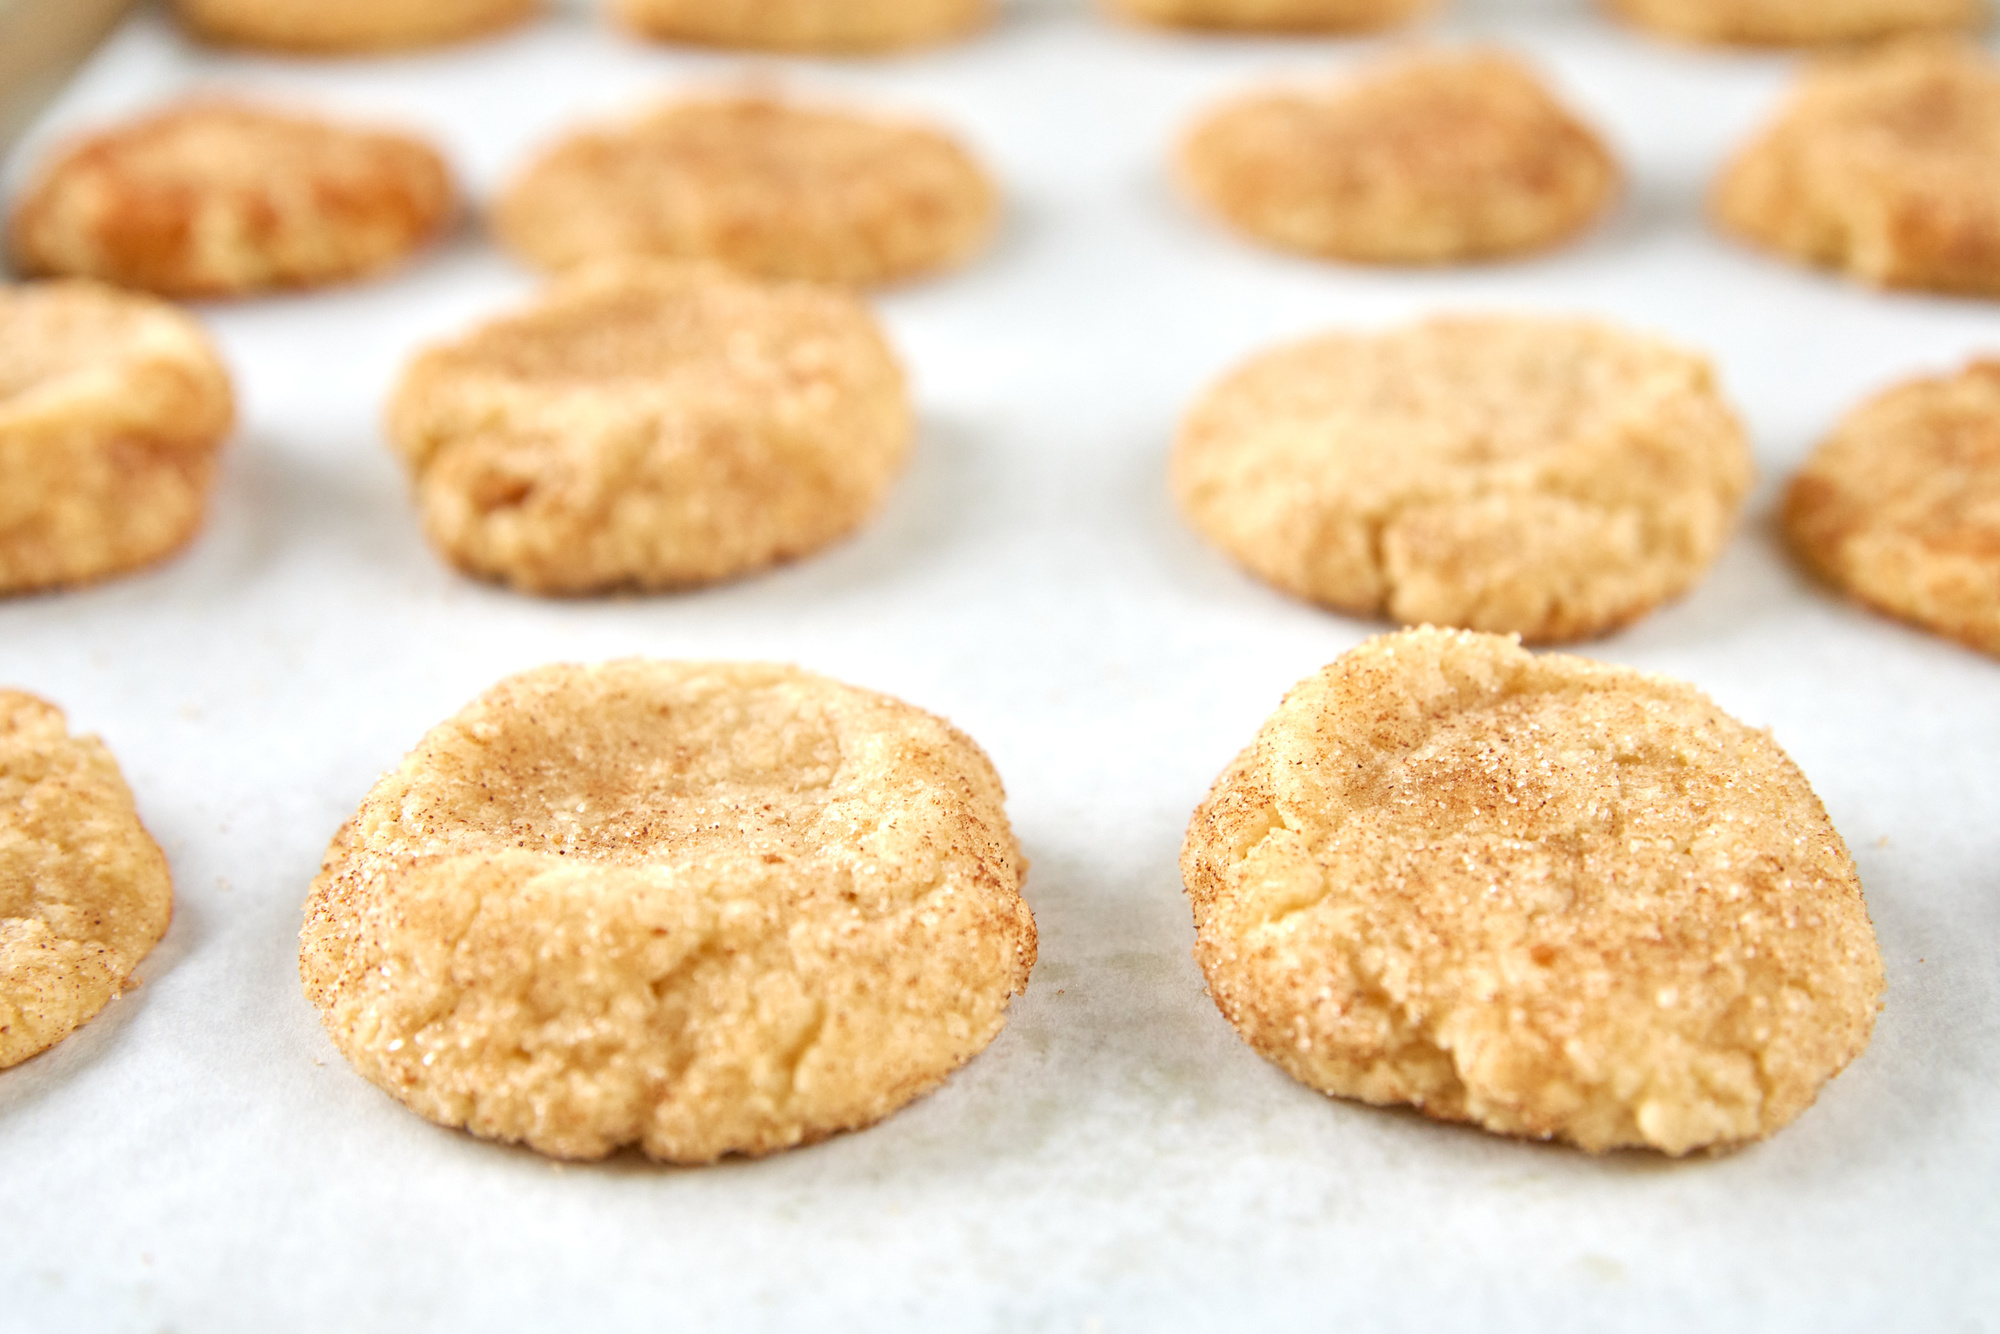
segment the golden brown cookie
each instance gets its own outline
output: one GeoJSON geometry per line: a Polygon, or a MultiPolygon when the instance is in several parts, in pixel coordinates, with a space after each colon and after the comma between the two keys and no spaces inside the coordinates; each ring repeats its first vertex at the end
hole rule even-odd
{"type": "Polygon", "coordinates": [[[390,409],[389,432],[413,479],[426,533],[442,554],[468,572],[544,595],[683,587],[722,579],[808,554],[854,531],[874,512],[904,464],[914,429],[901,369],[865,306],[838,288],[756,282],[708,265],[631,262],[584,269],[554,284],[536,305],[420,355],[405,373],[390,409]]]}
{"type": "Polygon", "coordinates": [[[933,44],[960,37],[982,25],[990,17],[990,0],[613,0],[613,12],[630,30],[655,39],[726,47],[834,54],[863,54],[933,44]]]}
{"type": "Polygon", "coordinates": [[[135,968],[165,933],[172,910],[171,878],[163,853],[143,828],[114,759],[97,738],[69,736],[61,710],[29,694],[0,688],[0,1069],[12,1066],[52,1046],[89,1020],[125,989],[135,968]]]}
{"type": "Polygon", "coordinates": [[[1311,1088],[1376,1104],[1401,1104],[1508,1135],[1565,1140],[1592,1152],[1643,1146],[1675,1155],[1759,1139],[1790,1123],[1867,1044],[1884,987],[1883,968],[1852,860],[1807,781],[1768,735],[1743,726],[1689,685],[1567,656],[1536,657],[1500,637],[1425,629],[1373,639],[1296,687],[1195,813],[1181,857],[1203,968],[1218,1008],[1259,1053],[1311,1088]]]}
{"type": "Polygon", "coordinates": [[[276,289],[313,287],[360,278],[394,266],[436,236],[454,211],[454,192],[447,168],[435,150],[406,135],[360,130],[231,102],[197,100],[84,139],[46,165],[15,206],[9,235],[14,263],[25,274],[91,277],[172,297],[238,296],[276,289]]]}
{"type": "Polygon", "coordinates": [[[1179,176],[1189,194],[1244,233],[1277,247],[1325,257],[1388,264],[1440,264],[1492,258],[1543,249],[1569,239],[1603,214],[1619,189],[1619,167],[1599,138],[1561,105],[1530,70],[1503,52],[1479,52],[1402,58],[1327,88],[1272,90],[1239,98],[1206,115],[1185,137],[1179,153],[1179,176]]]}
{"type": "Polygon", "coordinates": [[[1744,45],[1797,46],[1869,41],[1910,33],[1970,29],[1983,25],[1990,15],[1986,0],[1604,0],[1608,7],[1631,21],[1672,37],[1701,42],[1744,45]]]}
{"type": "Polygon", "coordinates": [[[625,127],[576,133],[534,162],[507,190],[497,206],[494,225],[503,243],[533,264],[551,271],[617,255],[711,259],[755,276],[876,285],[961,264],[986,243],[994,228],[998,197],[986,173],[957,142],[930,127],[800,106],[759,96],[686,99],[667,104],[625,127]]]}
{"type": "Polygon", "coordinates": [[[1002,785],[979,747],[947,723],[898,701],[787,667],[633,661],[543,668],[506,680],[429,734],[335,838],[308,904],[300,958],[305,989],[335,1043],[365,1077],[428,1119],[565,1158],[597,1158],[631,1144],[657,1159],[691,1163],[784,1149],[873,1123],[934,1087],[993,1040],[1035,962],[1036,927],[1018,892],[1026,868],[1004,813],[1002,785]]]}
{"type": "Polygon", "coordinates": [[[535,0],[174,0],[181,22],[200,36],[219,43],[314,54],[340,54],[421,48],[464,40],[523,21],[539,7],[535,0]]]}
{"type": "Polygon", "coordinates": [[[2000,657],[2000,361],[1978,361],[1956,376],[1916,380],[1893,389],[1853,412],[1792,481],[1785,502],[1785,525],[1795,548],[1821,576],[1875,608],[2000,657]]]}
{"type": "Polygon", "coordinates": [[[1201,29],[1295,32],[1351,32],[1381,29],[1410,21],[1434,8],[1438,0],[1105,0],[1111,8],[1129,18],[1157,25],[1201,29]]]}
{"type": "Polygon", "coordinates": [[[1489,316],[1438,319],[1378,336],[1334,334],[1262,354],[1222,381],[1187,416],[1171,462],[1171,485],[1190,524],[1252,572],[1287,592],[1350,614],[1515,633],[1538,642],[1571,640],[1609,632],[1684,592],[1702,577],[1730,533],[1753,471],[1748,445],[1705,360],[1660,341],[1581,320],[1489,316]]]}
{"type": "Polygon", "coordinates": [[[85,282],[0,286],[0,595],[88,582],[145,566],[182,548],[200,528],[218,451],[233,422],[230,382],[211,344],[194,320],[163,302],[85,282]]]}
{"type": "Polygon", "coordinates": [[[1710,206],[1718,225],[1746,240],[1810,264],[1835,268],[1872,285],[2000,295],[2000,65],[1971,44],[1913,40],[1881,49],[1826,59],[1809,72],[1777,121],[1735,158],[1718,181],[1710,206]]]}

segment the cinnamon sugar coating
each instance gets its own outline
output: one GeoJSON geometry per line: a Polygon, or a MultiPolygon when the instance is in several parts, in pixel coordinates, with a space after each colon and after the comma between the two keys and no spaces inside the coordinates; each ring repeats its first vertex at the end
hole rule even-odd
{"type": "Polygon", "coordinates": [[[993,1040],[1035,962],[1035,923],[1018,893],[1026,868],[1004,814],[1001,784],[981,750],[946,722],[894,700],[787,667],[626,661],[587,667],[551,666],[510,678],[431,732],[336,836],[309,901],[300,945],[303,983],[336,1045],[364,1076],[428,1119],[565,1158],[597,1158],[629,1144],[674,1163],[771,1152],[870,1124],[931,1089],[993,1040]]]}
{"type": "Polygon", "coordinates": [[[1374,639],[1296,687],[1195,813],[1181,858],[1204,971],[1218,1008],[1258,1053],[1319,1091],[1597,1151],[1636,1146],[1675,1155],[1755,1141],[1792,1122],[1867,1044],[1885,985],[1881,961],[1851,857],[1804,777],[1768,736],[1739,724],[1686,684],[1560,655],[1537,657],[1498,637],[1424,629],[1374,639]]]}

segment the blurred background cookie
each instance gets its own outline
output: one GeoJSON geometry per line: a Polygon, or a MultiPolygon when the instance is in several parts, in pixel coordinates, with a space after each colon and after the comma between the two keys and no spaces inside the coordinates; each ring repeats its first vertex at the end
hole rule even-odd
{"type": "Polygon", "coordinates": [[[9,236],[14,263],[29,275],[84,276],[180,298],[237,296],[350,281],[393,267],[435,237],[453,214],[454,192],[448,169],[436,150],[408,135],[355,128],[232,102],[206,100],[189,103],[86,137],[47,163],[15,204],[9,236]]]}
{"type": "Polygon", "coordinates": [[[435,46],[487,33],[522,21],[539,8],[538,0],[174,0],[176,12],[188,28],[208,41],[302,53],[329,54],[373,52],[435,46]]]}
{"type": "Polygon", "coordinates": [[[538,267],[555,270],[602,257],[634,255],[712,259],[757,276],[878,285],[960,264],[987,243],[995,224],[997,193],[986,173],[960,144],[935,128],[753,96],[723,96],[673,101],[624,126],[576,133],[544,154],[514,180],[496,206],[494,228],[507,247],[538,267]]]}
{"type": "Polygon", "coordinates": [[[335,1044],[365,1077],[428,1119],[566,1158],[596,1158],[631,1144],[657,1159],[691,1163],[783,1149],[872,1123],[928,1091],[993,1040],[1036,960],[1036,926],[1018,891],[1027,870],[1005,816],[1001,783],[978,745],[945,722],[898,701],[787,667],[627,661],[589,667],[551,666],[506,680],[429,734],[335,838],[308,904],[299,960],[305,988],[335,1044]]]}
{"type": "Polygon", "coordinates": [[[192,538],[202,521],[217,453],[233,422],[230,382],[208,338],[191,318],[163,302],[81,281],[0,287],[0,595],[87,582],[142,567],[179,549],[192,538]]]}
{"type": "Polygon", "coordinates": [[[1941,633],[1993,655],[2000,655],[2000,361],[1978,361],[1954,376],[1914,380],[1877,397],[1851,414],[1790,483],[1784,507],[1785,524],[1794,547],[1817,572],[1858,599],[1884,612],[1941,633]]]}
{"type": "Polygon", "coordinates": [[[1804,776],[1767,734],[1743,725],[1683,683],[1561,655],[1538,657],[1499,637],[1425,629],[1374,639],[1298,685],[1216,784],[1189,826],[1181,863],[1197,929],[1196,953],[1218,1008],[1253,1048],[1297,1079],[1322,1092],[1474,1123],[1501,1134],[1568,1141],[1592,1152],[1639,1146],[1677,1155],[1759,1139],[1792,1122],[1867,1045],[1884,988],[1883,966],[1852,858],[1804,776]]]}
{"type": "Polygon", "coordinates": [[[1510,633],[1544,643],[1607,633],[1688,590],[1703,576],[1732,530],[1753,470],[1748,444],[1706,361],[1667,343],[1587,321],[1489,316],[1438,319],[1382,335],[1334,334],[1262,354],[1223,380],[1189,412],[1173,454],[1169,478],[1182,511],[1194,528],[1252,572],[1287,592],[1350,614],[1510,633]]]}
{"type": "Polygon", "coordinates": [[[1345,32],[1374,30],[1407,22],[1435,8],[1439,0],[1105,0],[1113,10],[1129,18],[1160,25],[1186,28],[1286,32],[1345,32]]]}
{"type": "Polygon", "coordinates": [[[1776,120],[1729,164],[1712,193],[1711,210],[1720,227],[1754,244],[1810,264],[1835,268],[1872,285],[2000,295],[2000,64],[1975,45],[1940,39],[1913,39],[1881,48],[1824,59],[1808,72],[1776,120]]]}
{"type": "Polygon", "coordinates": [[[1634,22],[1672,37],[1705,42],[1753,45],[1814,45],[1864,41],[1917,32],[1970,29],[1981,25],[1991,16],[1987,0],[1604,0],[1610,9],[1634,22]]]}
{"type": "Polygon", "coordinates": [[[810,553],[851,532],[875,511],[905,461],[914,428],[902,370],[866,307],[841,289],[743,279],[711,265],[632,261],[593,266],[554,284],[534,306],[419,356],[405,373],[390,410],[390,435],[411,474],[426,532],[440,552],[467,572],[549,595],[682,587],[725,578],[810,553]]]}
{"type": "Polygon", "coordinates": [[[70,736],[60,709],[24,692],[0,688],[0,1068],[10,1067],[53,1045],[97,1014],[124,990],[135,968],[166,932],[172,910],[172,884],[166,859],[140,821],[116,763],[98,739],[70,736]]]}
{"type": "Polygon", "coordinates": [[[632,31],[661,40],[727,47],[835,54],[864,54],[932,44],[956,38],[982,25],[990,15],[989,0],[610,0],[614,14],[632,31]]]}
{"type": "Polygon", "coordinates": [[[1571,237],[1602,215],[1619,191],[1620,169],[1600,139],[1559,103],[1531,71],[1504,52],[1480,52],[1400,58],[1328,87],[1275,90],[1243,96],[1210,112],[1186,134],[1178,156],[1179,175],[1188,193],[1240,230],[1273,246],[1319,256],[1375,263],[1438,264],[1499,257],[1547,248],[1571,237]]]}

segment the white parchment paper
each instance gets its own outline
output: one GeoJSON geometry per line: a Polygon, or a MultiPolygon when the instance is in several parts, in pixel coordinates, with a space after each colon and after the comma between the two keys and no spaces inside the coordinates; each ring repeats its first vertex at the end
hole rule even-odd
{"type": "Polygon", "coordinates": [[[575,11],[489,42],[418,57],[311,63],[203,51],[148,12],[122,29],[7,164],[9,185],[61,134],[198,87],[231,88],[418,126],[448,148],[476,199],[557,132],[694,81],[776,69],[800,89],[927,113],[961,130],[1007,183],[1009,222],[991,254],[963,273],[879,301],[913,376],[924,426],[914,465],[878,523],[834,552],[773,574],[685,597],[542,603],[461,580],[426,551],[378,423],[385,396],[410,351],[515,302],[533,286],[474,226],[388,282],[203,310],[237,375],[243,411],[208,529],[189,555],[155,572],[73,594],[0,602],[0,680],[51,696],[112,746],[177,877],[176,920],[134,992],[52,1052],[0,1076],[0,1326],[10,1330],[702,1329],[1984,1329],[2000,1316],[2000,664],[1843,604],[1793,569],[1769,517],[1777,485],[1841,413],[1893,380],[2000,350],[2000,304],[1872,293],[1742,252],[1704,230],[1700,196],[1721,156],[1767,114],[1794,66],[1787,58],[1679,50],[1617,28],[1576,0],[1461,0],[1435,37],[1505,41],[1534,55],[1617,144],[1634,178],[1621,211],[1589,240],[1548,259],[1454,272],[1367,271],[1266,255],[1193,216],[1169,186],[1166,148],[1196,108],[1265,74],[1330,72],[1380,43],[1196,38],[1131,31],[1051,0],[956,48],[872,63],[771,62],[638,45],[575,11]],[[1241,1045],[1201,991],[1175,859],[1190,809],[1291,683],[1379,628],[1293,604],[1238,573],[1177,522],[1162,470],[1176,418],[1204,384],[1259,347],[1336,325],[1380,326],[1448,307],[1592,312],[1708,349],[1755,434],[1763,479],[1740,535],[1696,594],[1587,652],[1691,680],[1791,750],[1858,856],[1892,983],[1872,1049],[1770,1143],[1714,1161],[1587,1157],[1325,1099],[1293,1084],[1241,1045]],[[331,832],[421,733],[503,674],[547,661],[635,654],[788,659],[947,714],[987,746],[1010,787],[1042,961],[1000,1040],[938,1093],[874,1129],[764,1161],[673,1171],[630,1159],[570,1168],[429,1126],[353,1075],[322,1034],[295,977],[299,907],[331,832]]]}

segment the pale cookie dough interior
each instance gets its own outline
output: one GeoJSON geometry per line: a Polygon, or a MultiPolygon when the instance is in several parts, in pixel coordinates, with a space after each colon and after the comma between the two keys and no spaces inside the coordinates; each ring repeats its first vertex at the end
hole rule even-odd
{"type": "Polygon", "coordinates": [[[1260,1053],[1312,1088],[1521,1136],[1562,1139],[1594,1152],[1630,1146],[1676,1154],[1756,1140],[1790,1123],[1867,1044],[1885,980],[1852,859],[1805,779],[1769,737],[1739,724],[1688,685],[1563,656],[1536,657],[1497,637],[1423,629],[1375,639],[1299,685],[1217,783],[1191,825],[1181,861],[1198,931],[1197,955],[1220,1010],[1260,1053]]]}
{"type": "Polygon", "coordinates": [[[1160,25],[1190,28],[1286,32],[1358,32],[1384,28],[1410,21],[1436,8],[1438,0],[1104,0],[1111,8],[1131,18],[1160,25]]]}
{"type": "Polygon", "coordinates": [[[2000,655],[2000,360],[1977,362],[1958,375],[1914,381],[1891,390],[1854,412],[1796,475],[1786,497],[1785,522],[1794,546],[1821,575],[1880,610],[1934,630],[1991,654],[2000,655]]]}
{"type": "Polygon", "coordinates": [[[786,667],[627,661],[595,667],[549,667],[510,679],[431,732],[397,771],[382,779],[334,842],[308,905],[300,962],[306,990],[337,1045],[366,1077],[431,1120],[563,1157],[595,1158],[634,1143],[655,1158],[687,1163],[775,1151],[874,1122],[933,1087],[992,1040],[1035,961],[1034,921],[1017,893],[1026,868],[1005,817],[1000,782],[977,745],[942,721],[899,702],[786,667]]]}
{"type": "Polygon", "coordinates": [[[639,33],[658,39],[729,47],[848,54],[888,51],[946,41],[968,33],[985,22],[990,14],[989,0],[612,0],[614,11],[622,22],[639,33]]]}
{"type": "Polygon", "coordinates": [[[1188,193],[1239,230],[1271,245],[1312,255],[1387,264],[1439,264],[1494,258],[1542,249],[1572,237],[1602,215],[1618,193],[1621,171],[1600,139],[1561,104],[1531,70],[1506,53],[1487,50],[1392,59],[1330,86],[1271,89],[1236,98],[1204,116],[1182,141],[1178,172],[1188,193]]]}
{"type": "Polygon", "coordinates": [[[124,990],[134,969],[166,932],[172,909],[171,881],[165,857],[143,827],[114,760],[98,739],[69,736],[60,710],[26,693],[0,688],[0,1069],[14,1065],[52,1046],[98,1013],[124,990]]]}
{"type": "Polygon", "coordinates": [[[628,124],[574,133],[536,160],[510,185],[496,207],[495,228],[506,246],[539,267],[555,271],[596,259],[623,256],[710,259],[762,277],[866,285],[916,277],[961,264],[985,245],[994,230],[998,193],[984,170],[958,142],[931,126],[795,104],[761,95],[694,97],[671,102],[628,124]]]}
{"type": "Polygon", "coordinates": [[[1754,244],[1882,286],[2000,295],[2000,64],[1972,43],[1913,39],[1887,47],[1825,59],[1808,72],[1778,118],[1728,165],[1715,186],[1710,208],[1720,227],[1754,244]]]}
{"type": "Polygon", "coordinates": [[[29,274],[91,277],[172,297],[234,296],[354,280],[391,268],[437,236],[453,213],[455,193],[447,166],[435,150],[409,135],[359,128],[232,101],[195,100],[84,138],[47,164],[16,203],[9,241],[16,265],[29,274]]]}
{"type": "Polygon", "coordinates": [[[904,464],[915,428],[902,372],[866,307],[835,289],[751,282],[704,265],[622,264],[585,270],[555,284],[537,305],[420,355],[406,372],[390,410],[390,435],[412,475],[427,535],[450,560],[470,572],[544,594],[683,587],[737,575],[806,554],[849,534],[875,511],[904,464]]]}
{"type": "Polygon", "coordinates": [[[1976,28],[1991,16],[1987,0],[1605,0],[1609,8],[1632,21],[1673,37],[1706,42],[1752,45],[1811,45],[1868,41],[1912,33],[1976,28]]]}
{"type": "Polygon", "coordinates": [[[181,548],[201,526],[218,450],[234,419],[231,386],[211,344],[194,320],[165,303],[89,283],[61,282],[0,288],[0,594],[46,589],[91,581],[144,566],[181,548]]]}
{"type": "Polygon", "coordinates": [[[1436,320],[1380,336],[1331,335],[1261,355],[1227,378],[1189,412],[1171,461],[1171,483],[1183,512],[1196,529],[1254,573],[1288,592],[1348,613],[1511,633],[1547,643],[1606,633],[1687,590],[1704,574],[1729,534],[1753,472],[1748,445],[1705,360],[1665,343],[1585,321],[1465,316],[1436,320]]]}

